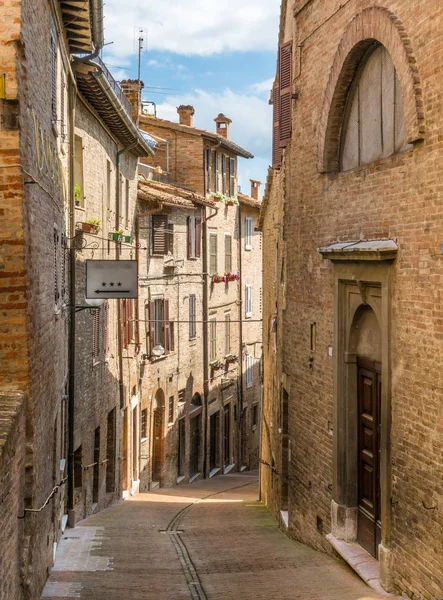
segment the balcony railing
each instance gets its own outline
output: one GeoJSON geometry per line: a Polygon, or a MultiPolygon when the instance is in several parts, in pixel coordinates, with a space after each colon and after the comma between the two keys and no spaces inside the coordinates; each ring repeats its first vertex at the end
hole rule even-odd
{"type": "Polygon", "coordinates": [[[102,60],[98,56],[92,60],[94,61],[101,69],[109,84],[112,88],[128,115],[132,120],[132,109],[131,105],[129,101],[118,82],[114,78],[102,60]]]}

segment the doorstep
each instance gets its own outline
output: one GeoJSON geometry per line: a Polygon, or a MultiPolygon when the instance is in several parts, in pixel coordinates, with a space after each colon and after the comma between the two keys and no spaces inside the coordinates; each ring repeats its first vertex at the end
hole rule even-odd
{"type": "Polygon", "coordinates": [[[221,470],[220,468],[216,467],[215,468],[211,470],[209,474],[209,478],[211,478],[218,474],[221,470]]]}
{"type": "Polygon", "coordinates": [[[235,464],[231,464],[224,468],[224,470],[223,474],[226,475],[230,473],[235,467],[235,464]]]}
{"type": "Polygon", "coordinates": [[[201,477],[201,473],[199,472],[198,472],[189,479],[189,483],[191,484],[195,481],[201,477]]]}
{"type": "Polygon", "coordinates": [[[361,578],[366,584],[379,594],[388,598],[395,600],[403,600],[400,596],[388,593],[383,588],[380,583],[380,563],[357,543],[351,543],[335,538],[332,533],[326,536],[326,538],[336,551],[343,559],[361,578]]]}

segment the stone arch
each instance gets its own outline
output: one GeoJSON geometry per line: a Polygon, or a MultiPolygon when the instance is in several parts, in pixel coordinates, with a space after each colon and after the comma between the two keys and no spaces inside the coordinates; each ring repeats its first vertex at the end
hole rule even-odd
{"type": "Polygon", "coordinates": [[[331,69],[323,104],[319,130],[318,171],[323,172],[337,171],[339,167],[339,156],[340,136],[346,103],[350,87],[363,57],[374,42],[378,42],[384,46],[390,54],[398,75],[402,92],[408,143],[412,143],[424,138],[424,118],[421,81],[411,43],[401,22],[392,12],[382,7],[370,7],[358,14],[349,24],[342,38],[331,69]]]}

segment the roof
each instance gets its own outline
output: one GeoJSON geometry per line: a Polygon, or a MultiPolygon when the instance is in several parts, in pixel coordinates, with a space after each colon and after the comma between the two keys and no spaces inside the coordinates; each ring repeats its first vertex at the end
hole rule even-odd
{"type": "Polygon", "coordinates": [[[238,199],[240,203],[240,204],[253,208],[260,209],[262,205],[262,202],[242,193],[238,193],[238,199]]]}
{"type": "Polygon", "coordinates": [[[138,156],[144,157],[154,154],[151,144],[133,122],[130,104],[123,92],[102,61],[98,57],[92,62],[80,62],[74,63],[78,89],[111,132],[120,142],[125,147],[131,147],[130,151],[138,156]]]}
{"type": "Polygon", "coordinates": [[[152,201],[169,206],[193,209],[197,206],[202,206],[215,207],[215,202],[197,194],[190,190],[169,184],[146,179],[145,175],[139,175],[138,180],[138,200],[152,201]]]}
{"type": "Polygon", "coordinates": [[[92,53],[93,49],[100,49],[103,45],[103,0],[59,0],[63,22],[69,45],[70,52],[73,54],[87,54],[92,53]]]}
{"type": "Polygon", "coordinates": [[[232,141],[216,133],[213,133],[206,130],[197,128],[163,119],[142,114],[140,117],[140,123],[146,123],[148,126],[153,125],[179,131],[185,132],[191,135],[195,135],[203,137],[219,143],[221,147],[235,154],[244,158],[250,159],[255,158],[251,153],[232,141]]]}

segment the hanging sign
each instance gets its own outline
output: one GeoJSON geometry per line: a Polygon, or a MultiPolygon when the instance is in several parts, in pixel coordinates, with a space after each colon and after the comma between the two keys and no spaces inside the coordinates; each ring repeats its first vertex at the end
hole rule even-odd
{"type": "Polygon", "coordinates": [[[128,298],[138,298],[138,261],[134,260],[86,260],[86,291],[85,295],[86,299],[105,299],[128,298]]]}

